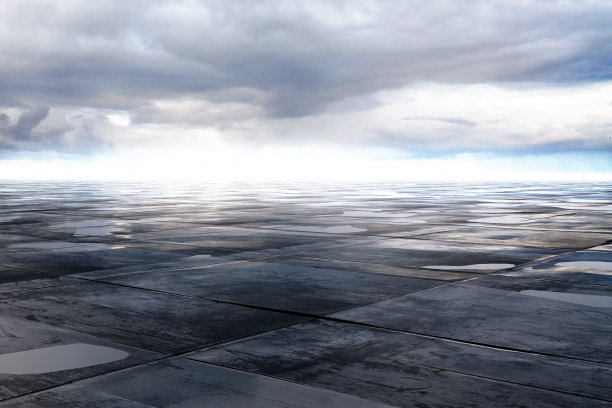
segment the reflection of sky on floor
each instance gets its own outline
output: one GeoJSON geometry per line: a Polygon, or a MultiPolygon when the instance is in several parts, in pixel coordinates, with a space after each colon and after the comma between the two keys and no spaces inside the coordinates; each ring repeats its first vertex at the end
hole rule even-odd
{"type": "Polygon", "coordinates": [[[286,406],[298,392],[305,397],[303,408],[315,408],[310,401],[334,401],[339,406],[404,406],[418,401],[431,406],[504,406],[508,401],[525,406],[597,406],[597,402],[612,400],[608,329],[610,318],[611,258],[610,191],[608,184],[370,183],[91,183],[0,182],[0,333],[0,399],[10,408],[28,406],[49,408],[86,403],[95,406],[209,404],[220,395],[224,405],[270,406],[270,400],[286,406]]]}
{"type": "Polygon", "coordinates": [[[612,271],[612,261],[607,262],[597,261],[571,261],[569,262],[560,262],[555,264],[556,266],[565,267],[571,267],[579,269],[594,269],[604,271],[612,271]]]}
{"type": "Polygon", "coordinates": [[[361,228],[357,228],[350,225],[338,225],[326,227],[317,226],[299,225],[291,225],[275,224],[271,225],[266,225],[262,227],[290,231],[316,232],[325,233],[339,233],[341,234],[367,231],[367,229],[361,228]]]}
{"type": "Polygon", "coordinates": [[[125,351],[103,346],[88,344],[77,343],[64,345],[46,347],[4,354],[0,354],[0,374],[11,374],[15,375],[36,374],[41,374],[59,371],[70,370],[96,365],[105,364],[126,358],[129,354],[125,351]]]}
{"type": "Polygon", "coordinates": [[[424,266],[423,268],[429,269],[452,270],[474,270],[493,271],[497,270],[510,268],[514,266],[514,264],[474,264],[470,265],[434,265],[424,266]]]}
{"type": "Polygon", "coordinates": [[[563,302],[573,303],[588,306],[606,308],[612,308],[612,296],[605,296],[584,294],[548,291],[530,290],[524,290],[519,292],[520,294],[530,296],[540,297],[540,298],[556,300],[563,302]]]}

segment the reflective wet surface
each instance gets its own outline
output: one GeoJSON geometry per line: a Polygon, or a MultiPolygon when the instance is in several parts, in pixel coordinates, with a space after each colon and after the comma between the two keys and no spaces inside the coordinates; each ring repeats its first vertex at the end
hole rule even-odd
{"type": "Polygon", "coordinates": [[[315,407],[612,407],[612,354],[609,347],[612,334],[612,185],[598,184],[304,184],[1,183],[0,188],[0,406],[6,407],[315,407]]]}
{"type": "Polygon", "coordinates": [[[424,268],[429,269],[454,270],[476,270],[493,271],[503,269],[507,269],[516,266],[513,264],[474,264],[470,265],[434,265],[424,266],[424,268]]]}
{"type": "Polygon", "coordinates": [[[612,308],[612,296],[591,295],[585,294],[572,293],[548,291],[528,290],[523,290],[518,293],[525,295],[538,297],[546,299],[558,300],[559,301],[595,307],[608,308],[612,308]]]}
{"type": "Polygon", "coordinates": [[[574,267],[580,269],[594,269],[604,271],[612,271],[612,261],[608,262],[594,261],[573,261],[571,262],[560,262],[555,264],[555,266],[566,267],[574,267]]]}
{"type": "Polygon", "coordinates": [[[89,344],[78,343],[56,346],[52,346],[4,354],[0,355],[0,374],[40,374],[66,370],[70,370],[113,362],[128,357],[129,353],[124,351],[108,347],[89,344]]]}

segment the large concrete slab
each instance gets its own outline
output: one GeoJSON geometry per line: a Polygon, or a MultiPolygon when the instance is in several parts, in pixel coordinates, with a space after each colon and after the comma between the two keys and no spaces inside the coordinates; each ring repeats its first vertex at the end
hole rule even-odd
{"type": "Polygon", "coordinates": [[[24,269],[5,266],[0,265],[0,286],[8,283],[29,281],[31,280],[52,278],[57,275],[34,270],[28,270],[24,269]]]}
{"type": "Polygon", "coordinates": [[[64,387],[19,399],[0,405],[5,408],[25,408],[112,407],[125,408],[166,407],[224,407],[265,408],[318,408],[322,407],[337,408],[390,408],[390,406],[373,401],[331,391],[309,387],[293,383],[178,358],[163,361],[84,381],[74,385],[64,387]]]}
{"type": "Polygon", "coordinates": [[[488,345],[607,363],[612,363],[612,356],[609,352],[609,340],[612,335],[612,303],[604,302],[612,297],[608,287],[548,279],[512,279],[501,276],[496,279],[489,277],[460,282],[368,306],[353,309],[332,315],[337,318],[392,329],[488,345]],[[562,301],[546,295],[551,294],[568,294],[571,301],[562,301]],[[588,296],[583,304],[577,302],[572,294],[588,296]],[[605,300],[601,305],[595,306],[590,302],[594,300],[605,300]]]}
{"type": "Polygon", "coordinates": [[[62,275],[137,264],[153,263],[179,259],[185,256],[166,252],[122,247],[112,248],[93,250],[86,250],[70,248],[12,253],[7,253],[0,255],[0,265],[17,268],[62,275]]]}
{"type": "MultiPolygon", "coordinates": [[[[612,367],[608,365],[478,346],[344,323],[317,320],[277,330],[247,339],[189,354],[188,358],[220,365],[356,395],[399,406],[409,406],[417,401],[425,406],[463,406],[468,395],[475,406],[505,406],[501,397],[505,393],[521,390],[520,403],[526,406],[540,406],[540,398],[548,399],[552,395],[542,390],[559,391],[557,406],[563,406],[561,401],[578,406],[599,403],[588,398],[612,401],[612,390],[607,385],[612,382],[612,367]],[[571,394],[583,397],[573,400],[571,394]]],[[[511,404],[519,405],[519,401],[513,399],[511,404]]]]}
{"type": "Polygon", "coordinates": [[[152,272],[109,278],[104,281],[142,288],[192,296],[200,298],[232,302],[288,311],[322,315],[349,308],[381,301],[445,284],[447,282],[431,279],[424,279],[345,271],[315,267],[293,265],[289,262],[265,262],[243,261],[185,270],[152,272]]]}
{"type": "Polygon", "coordinates": [[[175,353],[220,342],[227,341],[304,321],[303,317],[166,294],[109,284],[71,279],[59,285],[37,289],[0,293],[0,312],[75,330],[137,347],[160,352],[175,353]]]}
{"type": "Polygon", "coordinates": [[[199,255],[182,258],[174,261],[132,265],[115,268],[102,269],[86,272],[72,274],[70,276],[91,279],[99,279],[145,272],[164,271],[197,268],[203,267],[208,265],[240,261],[246,259],[256,259],[270,257],[269,254],[254,252],[240,252],[221,256],[199,255]]]}

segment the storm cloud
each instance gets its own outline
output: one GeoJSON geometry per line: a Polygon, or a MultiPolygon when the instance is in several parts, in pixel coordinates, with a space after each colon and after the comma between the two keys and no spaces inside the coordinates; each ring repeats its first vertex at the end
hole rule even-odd
{"type": "MultiPolygon", "coordinates": [[[[612,76],[612,3],[605,1],[496,1],[474,2],[428,1],[292,2],[270,1],[141,1],[119,2],[6,0],[0,6],[0,112],[11,112],[0,115],[0,149],[96,149],[102,146],[122,146],[132,130],[141,133],[169,132],[175,134],[192,129],[214,130],[221,138],[271,143],[300,140],[381,145],[435,151],[466,149],[584,149],[591,145],[608,150],[606,113],[574,121],[575,137],[545,132],[553,127],[554,116],[532,128],[491,126],[492,121],[505,119],[449,107],[421,113],[407,102],[427,84],[456,92],[485,84],[512,95],[533,90],[566,89],[566,95],[581,87],[608,83],[612,76]],[[338,123],[354,115],[371,119],[353,122],[359,129],[338,123]],[[408,110],[393,108],[385,94],[396,91],[402,94],[393,101],[408,110]],[[586,143],[592,132],[596,142],[586,143]],[[127,121],[115,120],[121,114],[127,121]]],[[[461,103],[469,105],[469,94],[461,103]]]]}
{"type": "Polygon", "coordinates": [[[38,144],[37,136],[33,134],[33,130],[48,116],[49,111],[49,107],[40,107],[27,110],[20,115],[15,123],[11,125],[9,116],[5,113],[0,113],[0,148],[16,148],[20,146],[26,146],[30,144],[38,144]]]}

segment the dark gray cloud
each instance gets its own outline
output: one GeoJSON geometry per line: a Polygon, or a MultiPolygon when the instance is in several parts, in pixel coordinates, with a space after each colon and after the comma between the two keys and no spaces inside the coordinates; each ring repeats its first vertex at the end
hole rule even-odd
{"type": "MultiPolygon", "coordinates": [[[[498,82],[518,84],[536,81],[557,85],[612,79],[612,3],[608,1],[494,1],[475,2],[419,1],[403,2],[394,1],[332,2],[311,0],[300,2],[266,1],[137,1],[121,2],[5,0],[0,9],[0,104],[7,107],[48,106],[52,109],[81,108],[128,111],[134,123],[169,123],[224,127],[246,118],[298,118],[337,110],[343,100],[365,97],[379,91],[398,89],[420,81],[473,84],[498,82]],[[152,101],[188,98],[203,101],[199,107],[180,112],[155,105],[152,101]],[[208,104],[236,104],[220,115],[208,104]]],[[[3,149],[36,144],[32,131],[46,119],[43,110],[30,110],[23,114],[23,123],[3,124],[3,149]]],[[[47,140],[64,141],[81,137],[83,146],[96,146],[103,120],[99,118],[97,126],[82,124],[49,136],[47,140]]],[[[471,118],[438,117],[435,113],[426,118],[469,128],[476,124],[471,118]]]]}
{"type": "Polygon", "coordinates": [[[40,143],[37,136],[33,134],[33,130],[49,115],[49,107],[39,107],[27,110],[20,115],[15,123],[11,125],[9,116],[5,113],[0,113],[0,148],[7,149],[15,149],[23,146],[36,145],[40,143]]]}
{"type": "Polygon", "coordinates": [[[487,140],[479,136],[469,137],[460,137],[450,132],[442,134],[437,134],[435,138],[425,132],[413,134],[408,137],[404,134],[396,134],[388,132],[380,131],[378,137],[366,142],[370,146],[382,146],[412,153],[416,157],[428,157],[442,154],[451,155],[466,152],[476,153],[481,152],[494,152],[505,155],[546,154],[565,152],[612,152],[612,139],[608,138],[595,139],[583,136],[573,139],[557,141],[544,141],[531,143],[509,144],[493,140],[487,140]]]}
{"type": "Polygon", "coordinates": [[[86,117],[78,115],[71,117],[78,125],[74,126],[67,122],[63,114],[59,112],[52,114],[49,107],[21,107],[20,111],[13,109],[14,120],[6,113],[0,113],[0,153],[3,151],[8,152],[42,150],[57,150],[67,152],[81,153],[110,148],[112,143],[109,139],[112,135],[112,126],[106,115],[91,114],[86,117]]]}
{"type": "Polygon", "coordinates": [[[611,77],[612,33],[610,19],[612,4],[606,1],[470,2],[407,2],[381,1],[353,4],[342,2],[213,1],[191,2],[107,2],[95,6],[85,1],[65,3],[47,2],[7,1],[4,7],[3,30],[9,33],[0,42],[3,59],[0,88],[22,98],[45,98],[50,102],[124,108],[157,97],[200,93],[232,87],[248,87],[269,91],[272,96],[266,106],[271,114],[281,116],[299,116],[319,111],[328,103],[348,96],[397,87],[419,80],[469,82],[543,80],[562,81],[592,80],[611,77]]]}

